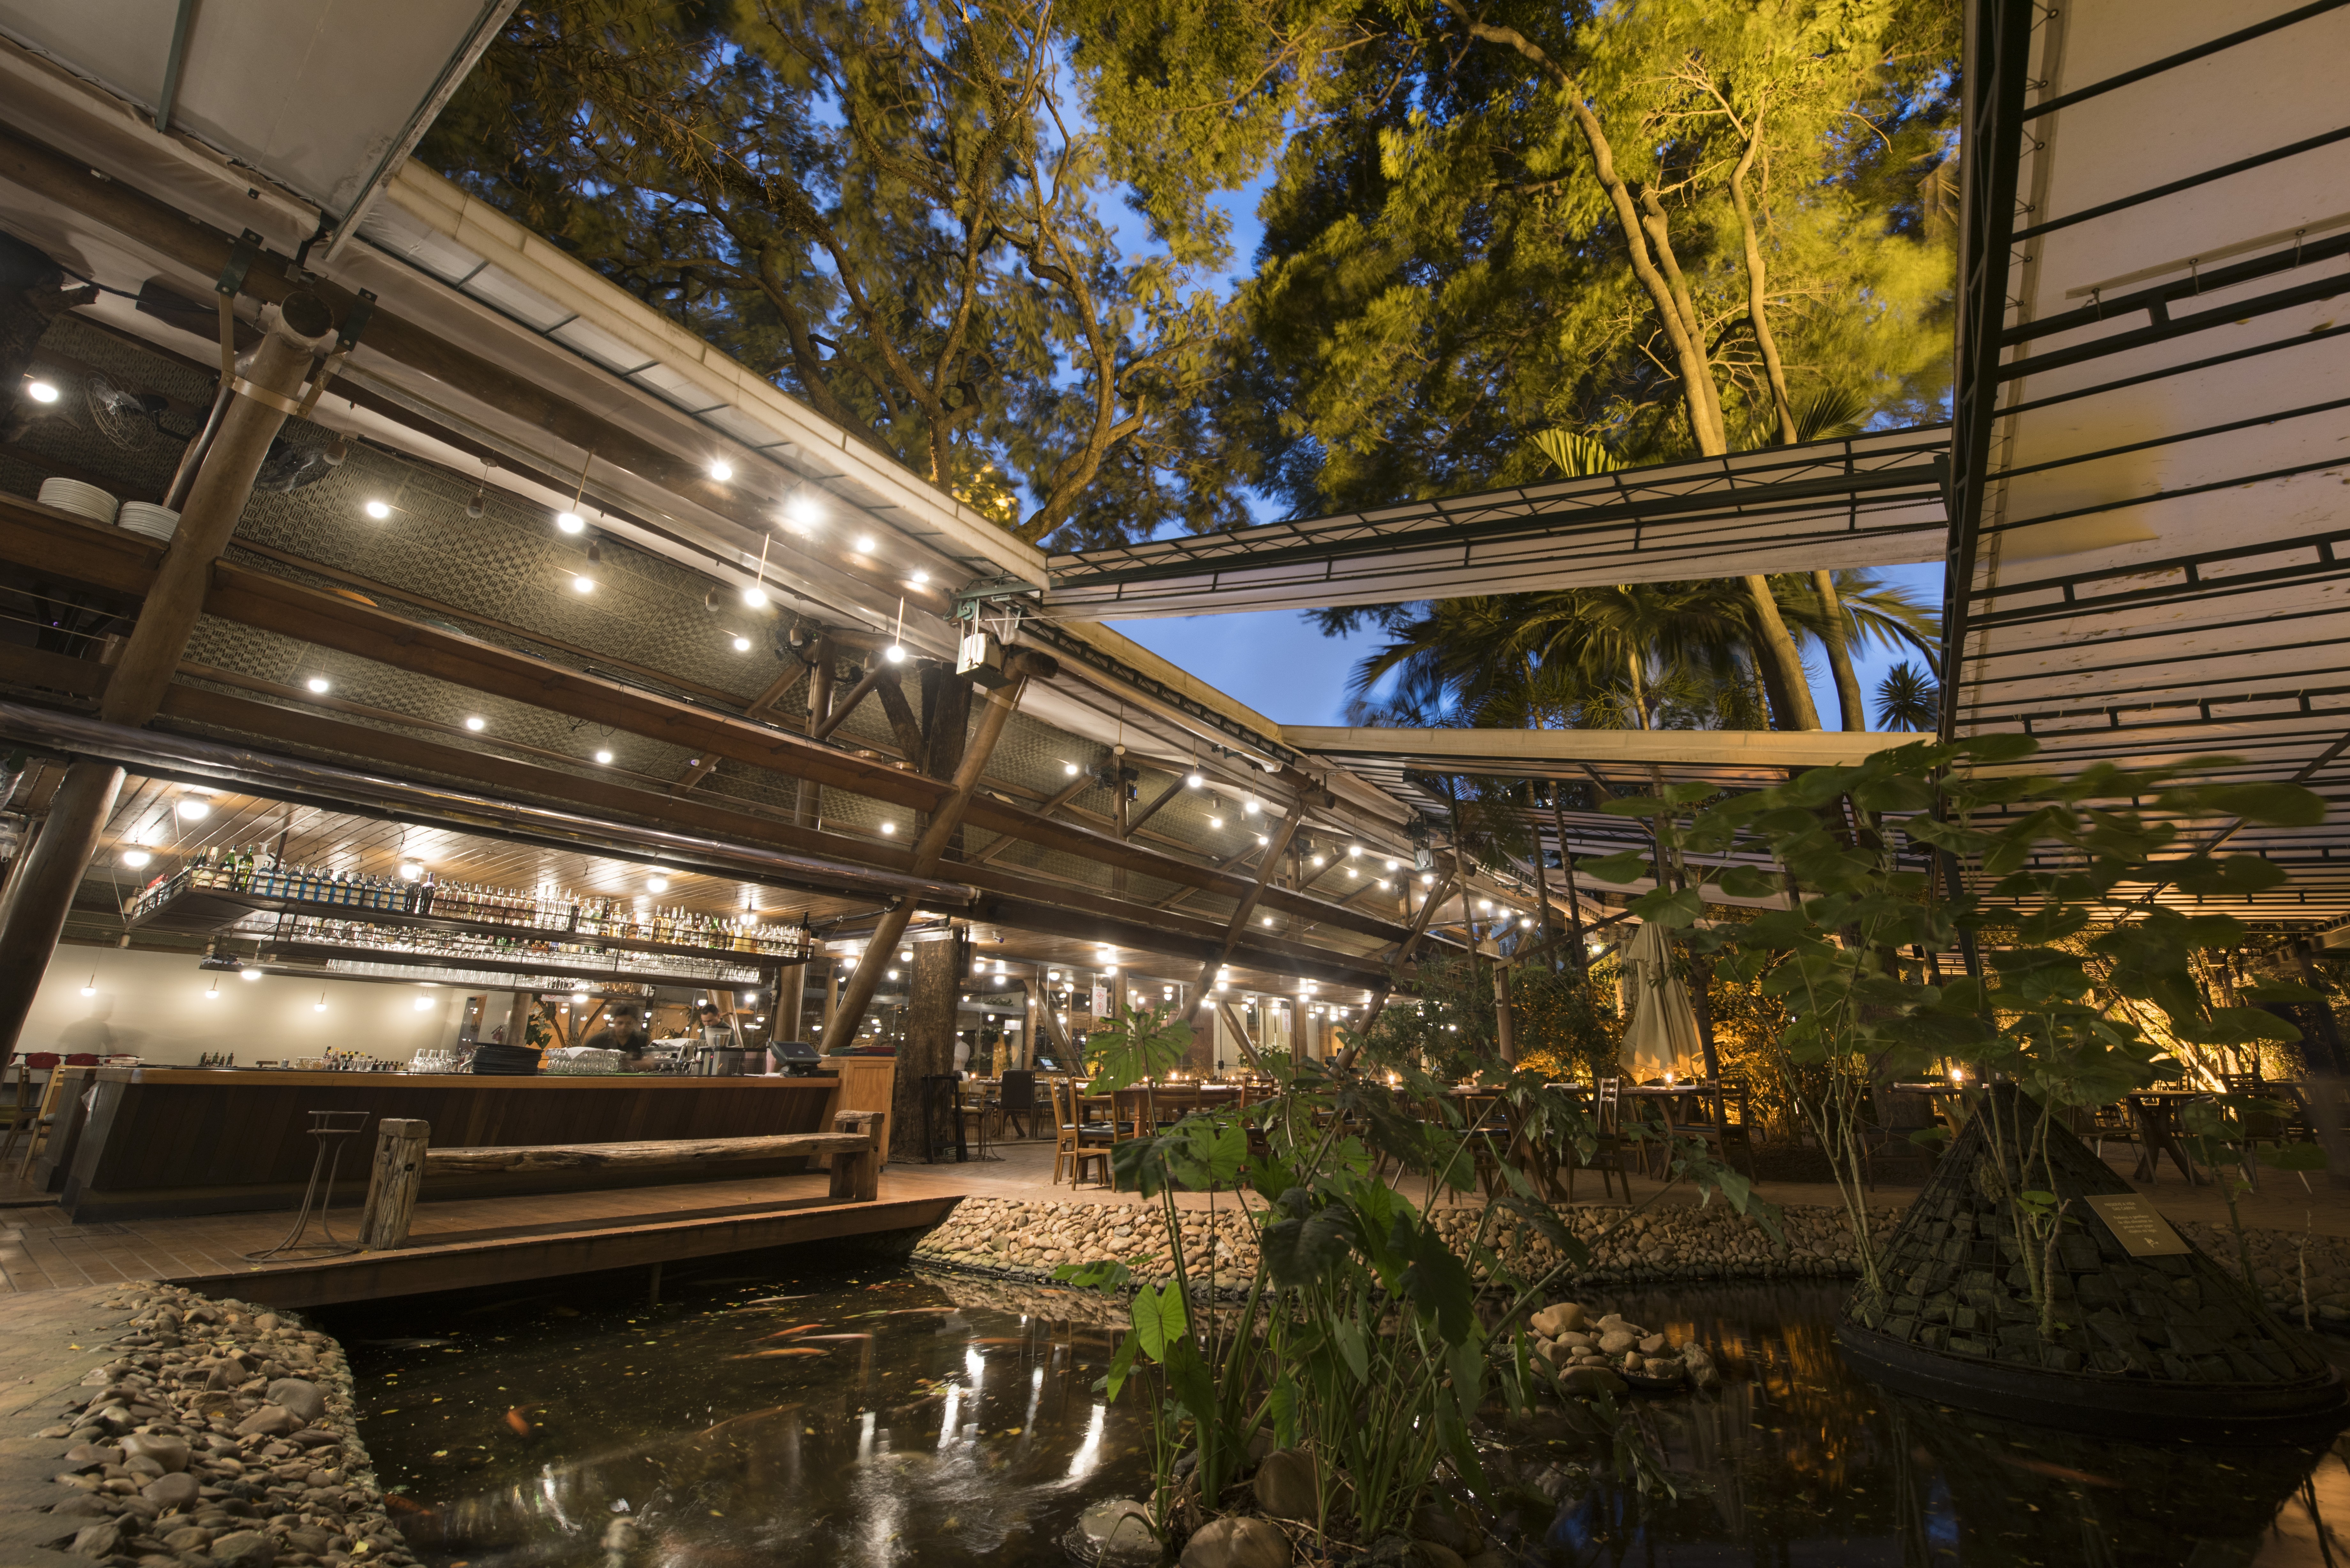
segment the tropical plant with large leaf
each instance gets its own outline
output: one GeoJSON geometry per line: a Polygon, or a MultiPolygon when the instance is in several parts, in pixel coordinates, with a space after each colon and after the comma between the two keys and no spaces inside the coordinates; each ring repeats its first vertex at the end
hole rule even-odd
{"type": "MultiPolygon", "coordinates": [[[[2010,734],[1883,751],[1857,766],[1812,770],[1782,785],[1719,799],[1713,786],[1689,783],[1602,809],[1644,818],[1691,873],[1688,886],[1649,893],[1633,906],[1788,1006],[1774,1060],[1791,1085],[1821,1064],[1803,1110],[1837,1173],[1868,1298],[1884,1293],[1864,1197],[1871,1107],[1886,1085],[1959,1066],[1977,1080],[2012,1082],[2022,1094],[1974,1097],[1995,1155],[1986,1169],[2017,1173],[2001,1200],[2014,1226],[2044,1334],[2054,1325],[2048,1256],[2067,1217],[2055,1199],[2047,1145],[2057,1116],[2144,1088],[2177,1064],[2120,1001],[2152,1010],[2172,1039],[2198,1044],[2293,1038],[2293,1027],[2257,1005],[2215,1006],[2194,977],[2197,956],[2240,946],[2246,929],[2235,917],[2161,904],[2158,890],[2241,896],[2274,888],[2287,873],[2257,855],[2217,855],[2189,830],[2199,820],[2307,826],[2324,816],[2320,798],[2293,784],[2226,781],[2227,759],[2132,771],[2102,764],[2068,777],[2032,771],[2034,740],[2010,734]],[[1741,925],[1700,926],[1705,884],[1738,898],[1788,898],[1741,925]]],[[[1586,866],[1607,880],[1637,876],[1642,857],[1628,854],[1586,866]]]]}

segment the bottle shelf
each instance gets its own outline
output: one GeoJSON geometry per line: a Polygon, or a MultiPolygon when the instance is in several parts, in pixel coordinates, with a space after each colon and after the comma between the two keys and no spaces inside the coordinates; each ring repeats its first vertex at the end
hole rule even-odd
{"type": "MultiPolygon", "coordinates": [[[[553,983],[533,986],[534,990],[558,990],[577,981],[702,988],[744,989],[764,986],[765,978],[755,969],[744,964],[730,972],[703,972],[625,965],[613,961],[619,954],[510,954],[415,950],[303,937],[270,942],[262,967],[275,972],[295,972],[337,961],[359,960],[373,964],[463,975],[493,974],[529,977],[553,983]]],[[[712,971],[726,967],[713,962],[712,971]]]]}
{"type": "MultiPolygon", "coordinates": [[[[807,957],[806,939],[798,928],[782,928],[787,934],[745,934],[737,940],[744,945],[716,946],[678,940],[578,929],[541,923],[450,916],[271,894],[205,884],[185,870],[134,897],[124,912],[128,925],[185,934],[216,934],[262,912],[547,943],[550,950],[539,960],[588,957],[606,951],[632,951],[705,959],[747,966],[800,962],[807,957]]],[[[266,931],[240,932],[267,940],[266,931]]]]}

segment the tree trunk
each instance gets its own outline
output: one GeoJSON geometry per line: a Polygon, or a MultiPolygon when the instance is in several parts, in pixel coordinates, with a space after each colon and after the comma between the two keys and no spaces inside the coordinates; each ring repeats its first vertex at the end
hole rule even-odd
{"type": "Polygon", "coordinates": [[[1775,729],[1815,731],[1821,728],[1799,653],[1780,612],[1767,576],[1751,574],[1743,578],[1756,618],[1755,634],[1761,657],[1757,659],[1775,729]]]}
{"type": "MultiPolygon", "coordinates": [[[[930,1133],[923,1112],[924,1078],[953,1072],[960,975],[960,941],[934,940],[915,943],[904,1035],[899,1047],[891,1111],[891,1158],[904,1162],[927,1157],[930,1133]]],[[[895,961],[895,955],[868,951],[864,962],[895,961]]]]}
{"type": "Polygon", "coordinates": [[[1823,637],[1837,691],[1842,730],[1851,733],[1866,730],[1865,705],[1846,642],[1847,624],[1831,571],[1823,569],[1813,572],[1815,588],[1821,597],[1827,627],[1823,637]]]}

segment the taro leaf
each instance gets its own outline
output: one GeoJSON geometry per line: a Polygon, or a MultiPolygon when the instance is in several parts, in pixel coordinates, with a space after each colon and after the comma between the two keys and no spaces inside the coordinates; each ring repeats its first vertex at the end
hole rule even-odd
{"type": "Polygon", "coordinates": [[[1334,1320],[1329,1324],[1329,1336],[1346,1366],[1358,1383],[1368,1382],[1369,1368],[1367,1337],[1359,1323],[1350,1315],[1334,1320]]]}
{"type": "Polygon", "coordinates": [[[1993,732],[1953,742],[1949,749],[1954,753],[1962,754],[1976,763],[2002,763],[2018,761],[2034,754],[2041,745],[2037,738],[2017,732],[1993,732]]]}
{"type": "Polygon", "coordinates": [[[1115,1141],[1110,1151],[1115,1188],[1123,1190],[1133,1190],[1147,1198],[1155,1197],[1175,1183],[1169,1158],[1174,1138],[1171,1135],[1115,1141]]]}
{"type": "Polygon", "coordinates": [[[2235,815],[2262,826],[2311,827],[2324,822],[2326,808],[2324,800],[2311,791],[2293,784],[2252,783],[2191,785],[2163,791],[2158,801],[2164,808],[2235,815]]]}
{"type": "Polygon", "coordinates": [[[1054,1271],[1053,1279],[1084,1288],[1097,1289],[1111,1293],[1120,1291],[1130,1282],[1131,1272],[1128,1265],[1120,1262],[1098,1260],[1079,1263],[1060,1265],[1054,1271]]]}
{"type": "Polygon", "coordinates": [[[1462,1344],[1477,1326],[1473,1308],[1474,1288],[1467,1269],[1436,1233],[1432,1225],[1413,1226],[1400,1220],[1391,1244],[1409,1260],[1400,1279],[1400,1293],[1426,1316],[1434,1320],[1439,1334],[1450,1345],[1462,1344]]]}
{"type": "Polygon", "coordinates": [[[1275,1448],[1285,1449],[1295,1446],[1298,1439],[1299,1397],[1295,1377],[1285,1368],[1275,1373],[1268,1401],[1268,1411],[1274,1426],[1273,1438],[1275,1448]]]}
{"type": "Polygon", "coordinates": [[[1168,1169],[1179,1183],[1194,1189],[1229,1186],[1248,1164],[1247,1133],[1236,1124],[1221,1122],[1210,1116],[1193,1116],[1179,1123],[1169,1141],[1168,1169]]]}
{"type": "Polygon", "coordinates": [[[1115,1354],[1104,1383],[1107,1397],[1114,1403],[1123,1384],[1130,1373],[1140,1349],[1139,1331],[1130,1329],[1115,1354]]]}
{"type": "Polygon", "coordinates": [[[1702,913],[1702,899],[1698,890],[1691,888],[1671,891],[1657,888],[1635,900],[1629,910],[1644,920],[1653,921],[1668,929],[1678,929],[1692,925],[1702,913]]]}
{"type": "Polygon", "coordinates": [[[2283,1143],[2262,1147],[2261,1160],[2274,1168],[2293,1171],[2321,1170],[2326,1168],[2326,1157],[2322,1145],[2312,1143],[2283,1143]]]}
{"type": "Polygon", "coordinates": [[[1560,1252],[1566,1262],[1579,1269],[1588,1264],[1591,1254],[1586,1243],[1565,1226],[1550,1205],[1536,1200],[1531,1201],[1512,1195],[1504,1195],[1502,1202],[1504,1209],[1518,1215],[1528,1222],[1560,1252]]]}
{"type": "Polygon", "coordinates": [[[1214,1430],[1217,1410],[1213,1381],[1208,1366],[1190,1335],[1180,1334],[1170,1341],[1165,1361],[1169,1385],[1179,1405],[1191,1415],[1203,1439],[1214,1430]]]}
{"type": "Polygon", "coordinates": [[[1723,893],[1731,897],[1743,898],[1758,898],[1769,897],[1782,890],[1777,879],[1755,867],[1739,866],[1725,868],[1717,878],[1717,885],[1723,893]]]}
{"type": "Polygon", "coordinates": [[[1646,876],[1650,868],[1649,857],[1634,851],[1625,851],[1600,858],[1578,860],[1575,869],[1579,874],[1598,881],[1617,885],[1627,884],[1646,876]]]}
{"type": "Polygon", "coordinates": [[[1129,1308],[1133,1327],[1143,1353],[1154,1360],[1165,1361],[1169,1345],[1186,1336],[1187,1322],[1183,1297],[1179,1288],[1171,1282],[1156,1289],[1146,1287],[1138,1292],[1129,1308]]]}
{"type": "Polygon", "coordinates": [[[1297,1188],[1297,1175],[1287,1163],[1272,1154],[1253,1155],[1248,1161],[1247,1172],[1251,1187],[1268,1202],[1277,1201],[1283,1194],[1297,1188]]]}
{"type": "Polygon", "coordinates": [[[1264,1228],[1262,1241],[1263,1259],[1275,1285],[1284,1288],[1300,1288],[1320,1278],[1347,1255],[1349,1246],[1346,1211],[1327,1208],[1274,1221],[1264,1228]]]}
{"type": "Polygon", "coordinates": [[[1669,806],[1664,800],[1651,796],[1620,796],[1600,803],[1598,809],[1602,814],[1627,817],[1651,817],[1669,815],[1669,806]]]}
{"type": "Polygon", "coordinates": [[[2157,863],[2158,867],[2181,891],[2199,897],[2260,892],[2278,886],[2289,879],[2283,868],[2259,856],[2239,855],[2217,857],[2199,854],[2178,861],[2157,863]]]}
{"type": "Polygon", "coordinates": [[[2295,982],[2274,980],[2262,980],[2239,988],[2239,994],[2257,1002],[2303,1003],[2324,1002],[2326,999],[2324,994],[2314,989],[2295,982]]]}

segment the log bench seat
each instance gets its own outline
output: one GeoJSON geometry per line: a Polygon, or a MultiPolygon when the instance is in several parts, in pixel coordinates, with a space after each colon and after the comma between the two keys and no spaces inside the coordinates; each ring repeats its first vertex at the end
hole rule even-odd
{"type": "Polygon", "coordinates": [[[878,1197],[878,1177],[885,1139],[885,1112],[849,1109],[835,1113],[833,1132],[712,1138],[501,1147],[430,1147],[430,1124],[419,1119],[382,1118],[359,1234],[363,1251],[404,1246],[423,1179],[428,1176],[560,1169],[647,1170],[800,1157],[828,1157],[831,1161],[831,1199],[843,1202],[874,1201],[878,1197]]]}

